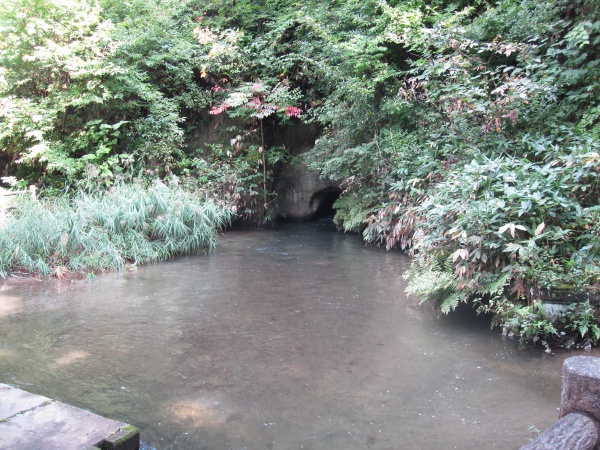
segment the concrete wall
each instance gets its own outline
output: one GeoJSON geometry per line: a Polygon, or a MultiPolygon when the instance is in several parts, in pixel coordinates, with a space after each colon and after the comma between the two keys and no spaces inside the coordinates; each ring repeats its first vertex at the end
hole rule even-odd
{"type": "MultiPolygon", "coordinates": [[[[288,218],[298,220],[310,220],[317,211],[322,201],[326,200],[326,192],[340,191],[338,183],[320,180],[319,172],[309,170],[299,157],[299,163],[283,165],[277,179],[275,190],[278,194],[278,204],[282,215],[288,218]]],[[[284,146],[294,156],[299,156],[312,148],[319,131],[318,125],[297,123],[291,126],[281,127],[269,132],[267,145],[272,146],[284,146]]],[[[211,116],[206,115],[200,123],[192,136],[188,136],[188,145],[192,147],[201,147],[207,144],[222,141],[226,142],[235,136],[238,132],[229,132],[225,129],[239,123],[225,115],[211,116]]]]}
{"type": "Polygon", "coordinates": [[[282,174],[278,189],[280,210],[288,218],[298,220],[309,220],[314,216],[325,197],[326,192],[339,191],[339,185],[334,182],[324,181],[319,178],[319,173],[315,171],[311,171],[301,162],[296,165],[285,167],[282,174]]]}

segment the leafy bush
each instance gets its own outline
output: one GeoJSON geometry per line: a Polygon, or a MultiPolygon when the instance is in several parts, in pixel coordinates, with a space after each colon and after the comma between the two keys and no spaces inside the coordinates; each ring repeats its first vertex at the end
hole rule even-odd
{"type": "Polygon", "coordinates": [[[516,335],[522,344],[540,344],[549,349],[553,339],[556,340],[559,334],[554,322],[548,315],[540,302],[535,302],[531,305],[525,305],[517,304],[507,301],[499,301],[493,309],[495,323],[502,326],[503,330],[503,335],[509,336],[516,335]]]}
{"type": "Polygon", "coordinates": [[[521,296],[531,286],[548,288],[559,285],[568,285],[579,289],[599,281],[600,260],[587,253],[584,259],[581,253],[582,248],[591,249],[592,242],[583,240],[581,231],[585,230],[592,215],[589,204],[595,203],[599,185],[597,171],[598,153],[589,148],[573,154],[561,156],[541,164],[522,159],[503,157],[492,159],[482,156],[448,175],[415,211],[419,219],[419,233],[412,251],[421,252],[420,258],[428,260],[448,259],[458,277],[467,282],[477,272],[509,272],[521,296]],[[567,261],[569,272],[562,272],[559,267],[567,261]],[[544,275],[539,268],[551,269],[553,264],[558,266],[544,275]],[[577,269],[578,277],[571,275],[577,269]]]}
{"type": "Polygon", "coordinates": [[[509,301],[505,299],[500,299],[496,302],[490,302],[480,307],[480,312],[494,312],[494,324],[502,327],[504,336],[517,336],[522,345],[533,344],[540,344],[549,349],[551,345],[557,345],[567,348],[577,347],[582,348],[597,344],[600,339],[600,326],[597,309],[591,306],[589,302],[573,303],[558,308],[555,313],[550,314],[541,302],[536,301],[525,305],[509,301]]]}

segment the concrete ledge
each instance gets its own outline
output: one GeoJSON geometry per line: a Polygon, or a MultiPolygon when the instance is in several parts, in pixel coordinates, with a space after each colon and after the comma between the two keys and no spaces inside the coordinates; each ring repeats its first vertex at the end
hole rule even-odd
{"type": "Polygon", "coordinates": [[[51,401],[51,399],[43,396],[31,394],[31,393],[17,389],[7,385],[0,384],[0,399],[2,400],[0,403],[0,420],[5,420],[19,413],[32,409],[45,403],[51,401]]]}
{"type": "Polygon", "coordinates": [[[105,439],[102,446],[102,450],[138,450],[140,445],[140,435],[138,429],[130,425],[125,426],[105,439]]]}
{"type": "Polygon", "coordinates": [[[136,428],[121,422],[99,416],[90,412],[41,396],[35,395],[7,385],[0,384],[0,448],[15,450],[59,450],[80,450],[92,447],[114,450],[137,450],[139,446],[139,433],[136,428]]]}

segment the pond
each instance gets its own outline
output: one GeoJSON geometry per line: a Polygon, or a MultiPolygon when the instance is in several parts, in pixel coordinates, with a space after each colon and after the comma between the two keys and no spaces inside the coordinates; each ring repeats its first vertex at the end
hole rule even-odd
{"type": "Polygon", "coordinates": [[[328,222],[283,225],[279,230],[226,232],[216,253],[184,257],[124,273],[101,276],[93,282],[9,281],[0,287],[0,381],[138,426],[147,447],[159,449],[448,449],[518,448],[557,419],[562,361],[573,354],[520,350],[469,310],[439,319],[431,308],[417,306],[416,298],[405,296],[401,274],[409,264],[405,255],[365,246],[358,236],[336,232],[328,222]]]}

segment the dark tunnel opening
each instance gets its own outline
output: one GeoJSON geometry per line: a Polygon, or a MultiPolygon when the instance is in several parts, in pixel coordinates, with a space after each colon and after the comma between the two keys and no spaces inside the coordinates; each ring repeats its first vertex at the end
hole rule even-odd
{"type": "Polygon", "coordinates": [[[335,214],[335,210],[333,206],[335,202],[339,197],[341,193],[341,189],[332,187],[333,188],[327,188],[317,192],[312,196],[310,203],[312,205],[316,203],[318,206],[312,218],[313,219],[333,218],[335,214]]]}

